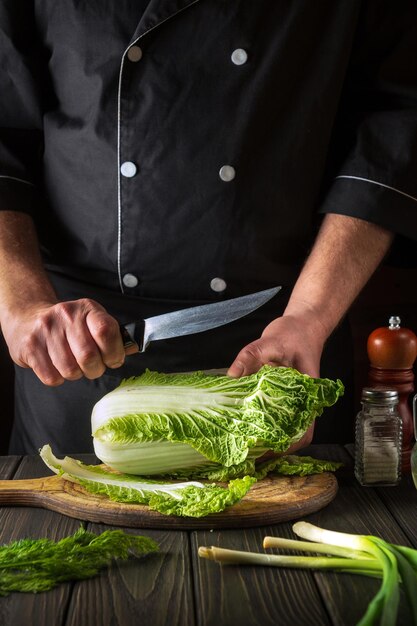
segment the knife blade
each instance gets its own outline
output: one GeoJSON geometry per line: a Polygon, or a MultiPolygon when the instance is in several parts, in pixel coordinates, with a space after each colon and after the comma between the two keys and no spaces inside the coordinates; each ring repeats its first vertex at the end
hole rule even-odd
{"type": "Polygon", "coordinates": [[[120,329],[126,354],[131,354],[145,351],[151,341],[171,338],[198,333],[224,325],[236,320],[256,310],[268,301],[279,292],[281,286],[227,300],[188,308],[120,325],[120,329]]]}

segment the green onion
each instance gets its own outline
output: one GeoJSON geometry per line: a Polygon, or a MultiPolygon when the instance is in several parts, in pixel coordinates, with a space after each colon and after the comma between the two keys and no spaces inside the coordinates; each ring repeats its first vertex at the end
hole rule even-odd
{"type": "Polygon", "coordinates": [[[412,625],[417,626],[417,550],[407,547],[389,543],[378,537],[344,533],[327,530],[305,522],[298,522],[293,525],[293,532],[304,540],[295,540],[279,537],[264,537],[263,548],[277,548],[313,553],[327,556],[308,556],[274,555],[224,549],[212,546],[199,548],[199,556],[210,559],[222,564],[238,564],[257,565],[324,570],[334,570],[342,572],[382,578],[381,585],[377,593],[368,605],[365,613],[358,623],[358,626],[371,626],[379,622],[383,626],[393,626],[396,622],[400,597],[399,587],[402,583],[412,614],[412,625]]]}
{"type": "MultiPolygon", "coordinates": [[[[389,544],[389,549],[397,560],[398,568],[407,597],[413,616],[414,623],[417,624],[417,588],[416,584],[417,582],[416,571],[404,555],[397,548],[389,544]]],[[[413,550],[408,549],[409,552],[413,550]]]]}
{"type": "Polygon", "coordinates": [[[279,537],[270,537],[268,536],[264,538],[263,545],[264,548],[282,548],[290,550],[294,550],[312,552],[328,554],[350,558],[360,558],[370,560],[375,560],[375,558],[366,552],[362,552],[348,548],[319,543],[310,542],[295,540],[279,537]]]}
{"type": "Polygon", "coordinates": [[[345,571],[362,570],[367,569],[379,573],[381,569],[377,562],[371,562],[367,559],[351,559],[327,557],[308,557],[302,556],[270,555],[264,554],[213,547],[200,547],[198,553],[200,557],[206,558],[224,564],[245,564],[271,566],[277,566],[301,569],[339,569],[345,571]]]}
{"type": "Polygon", "coordinates": [[[375,623],[376,619],[381,615],[381,626],[392,626],[395,622],[398,611],[399,597],[399,579],[397,562],[393,554],[388,550],[385,542],[381,541],[377,542],[373,537],[343,533],[322,529],[305,522],[298,522],[292,526],[294,531],[300,537],[325,544],[340,546],[370,553],[378,560],[382,568],[383,574],[382,584],[378,592],[369,604],[366,613],[357,626],[367,626],[375,623]]]}

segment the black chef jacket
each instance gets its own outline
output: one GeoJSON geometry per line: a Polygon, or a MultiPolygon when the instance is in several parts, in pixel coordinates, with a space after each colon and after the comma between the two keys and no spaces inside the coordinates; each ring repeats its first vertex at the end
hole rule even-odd
{"type": "MultiPolygon", "coordinates": [[[[232,297],[280,283],[288,295],[316,233],[318,213],[334,212],[366,219],[406,236],[417,237],[417,4],[413,1],[255,0],[89,0],[3,0],[0,9],[0,209],[30,212],[36,222],[45,261],[60,296],[98,294],[109,310],[120,318],[196,303],[232,297]]],[[[222,337],[229,362],[233,351],[257,335],[266,321],[281,311],[285,301],[233,340],[222,337]]],[[[156,358],[158,370],[197,365],[188,357],[181,361],[176,346],[174,363],[156,358]]],[[[198,363],[217,366],[216,358],[204,358],[199,337],[198,363]]],[[[180,344],[179,353],[196,353],[180,344]]]]}

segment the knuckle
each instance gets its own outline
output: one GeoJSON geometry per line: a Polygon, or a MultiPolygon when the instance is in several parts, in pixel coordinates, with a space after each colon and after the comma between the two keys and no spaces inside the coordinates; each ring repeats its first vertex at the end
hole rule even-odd
{"type": "Polygon", "coordinates": [[[28,336],[22,343],[19,350],[12,354],[13,357],[18,360],[23,362],[33,369],[37,362],[39,358],[40,351],[40,347],[36,337],[32,336],[28,336]]]}
{"type": "Polygon", "coordinates": [[[114,326],[110,318],[106,318],[101,316],[94,321],[93,331],[95,336],[99,339],[103,340],[110,339],[114,334],[114,326]]]}
{"type": "Polygon", "coordinates": [[[83,307],[88,306],[91,302],[92,301],[88,298],[86,297],[82,297],[77,300],[77,301],[79,305],[83,307]]]}
{"type": "Polygon", "coordinates": [[[78,351],[76,357],[77,361],[82,368],[95,366],[98,361],[97,352],[90,348],[83,348],[78,351]]]}
{"type": "Polygon", "coordinates": [[[33,327],[33,332],[28,337],[32,337],[38,334],[42,335],[46,335],[50,333],[53,326],[53,315],[49,311],[38,316],[33,327]]]}
{"type": "Polygon", "coordinates": [[[81,306],[85,307],[89,307],[96,306],[97,303],[91,299],[86,297],[83,297],[78,300],[81,306]]]}
{"type": "Polygon", "coordinates": [[[78,303],[85,314],[88,314],[92,312],[100,312],[104,311],[103,307],[100,304],[94,300],[89,298],[82,298],[78,300],[78,303]]]}
{"type": "Polygon", "coordinates": [[[54,309],[54,313],[62,320],[67,323],[72,323],[74,319],[74,315],[75,311],[73,303],[69,301],[64,301],[66,302],[61,302],[55,305],[54,309]]]}
{"type": "Polygon", "coordinates": [[[30,334],[23,338],[23,339],[21,343],[21,351],[25,353],[28,356],[33,356],[36,354],[38,347],[38,342],[37,338],[35,334],[30,334]]]}
{"type": "Polygon", "coordinates": [[[103,375],[105,371],[105,367],[104,364],[99,364],[92,370],[88,370],[84,372],[86,378],[90,379],[90,380],[98,378],[103,375]]]}
{"type": "Polygon", "coordinates": [[[46,373],[44,374],[35,372],[40,379],[45,385],[53,387],[58,386],[64,382],[63,377],[58,374],[46,373]]]}
{"type": "Polygon", "coordinates": [[[106,359],[105,362],[106,366],[112,369],[116,369],[120,367],[124,364],[124,358],[117,359],[113,358],[111,359],[106,359]]]}
{"type": "Polygon", "coordinates": [[[81,370],[77,367],[77,368],[68,367],[66,368],[61,368],[60,372],[61,372],[62,377],[66,380],[77,380],[81,378],[82,374],[81,370]]]}
{"type": "Polygon", "coordinates": [[[240,358],[246,359],[248,358],[252,360],[261,361],[262,357],[262,351],[260,346],[258,342],[254,342],[247,345],[240,354],[240,358]]]}

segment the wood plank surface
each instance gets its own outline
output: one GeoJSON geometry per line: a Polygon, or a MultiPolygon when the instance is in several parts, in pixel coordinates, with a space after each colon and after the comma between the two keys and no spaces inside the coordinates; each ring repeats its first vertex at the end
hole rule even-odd
{"type": "MultiPolygon", "coordinates": [[[[125,528],[127,532],[149,536],[159,543],[160,549],[159,554],[150,554],[138,560],[115,564],[93,579],[76,583],[68,611],[66,626],[78,626],[82,624],[98,626],[122,626],[138,624],[157,626],[194,626],[194,606],[188,536],[186,532],[174,531],[138,531],[125,528]]],[[[90,524],[89,529],[97,533],[106,530],[108,526],[90,524]]]]}
{"type": "MultiPolygon", "coordinates": [[[[307,626],[331,623],[337,626],[355,626],[364,613],[368,604],[378,589],[380,581],[361,576],[328,572],[324,573],[286,570],[254,566],[221,566],[216,563],[197,558],[198,545],[213,545],[238,549],[248,549],[262,552],[262,537],[266,534],[295,538],[290,524],[279,524],[270,528],[235,531],[216,531],[212,533],[193,532],[193,555],[195,563],[196,592],[199,624],[206,626],[240,623],[244,626],[278,624],[282,626],[307,626]]],[[[376,490],[360,487],[353,475],[352,457],[340,446],[312,446],[306,451],[313,456],[344,462],[344,468],[337,472],[340,487],[338,495],[329,505],[317,513],[307,516],[306,520],[325,528],[358,534],[375,534],[404,545],[409,545],[407,538],[380,498],[376,490]]],[[[398,625],[407,626],[411,623],[411,615],[402,592],[398,625]]]]}
{"type": "Polygon", "coordinates": [[[262,541],[264,536],[273,534],[287,537],[291,535],[291,526],[288,522],[270,527],[238,530],[197,531],[192,533],[192,541],[195,577],[195,586],[197,613],[197,623],[201,626],[274,626],[278,625],[283,626],[325,626],[330,624],[325,608],[311,572],[300,570],[285,570],[271,567],[253,566],[222,566],[214,562],[198,557],[198,547],[214,545],[232,549],[263,552],[262,541]]]}
{"type": "MultiPolygon", "coordinates": [[[[251,566],[223,566],[198,556],[198,546],[218,546],[239,550],[249,550],[255,552],[264,552],[262,545],[263,537],[267,535],[293,536],[290,523],[286,522],[262,528],[250,528],[244,529],[237,527],[233,530],[194,531],[191,536],[193,558],[197,615],[197,623],[202,626],[270,626],[278,624],[282,626],[325,626],[331,623],[319,592],[312,572],[301,570],[287,570],[269,567],[251,566]]],[[[311,446],[303,452],[317,457],[338,460],[339,445],[335,447],[335,457],[323,455],[324,448],[311,446]]]]}
{"type": "MultiPolygon", "coordinates": [[[[73,583],[65,583],[50,591],[38,594],[26,593],[13,593],[6,597],[0,598],[0,622],[2,626],[38,625],[51,624],[58,626],[65,623],[67,609],[70,601],[73,583]]],[[[56,540],[73,533],[79,527],[80,522],[49,511],[24,507],[0,508],[0,545],[26,537],[35,538],[47,537],[56,540]]],[[[22,461],[14,475],[18,479],[37,477],[44,472],[43,462],[35,457],[28,457],[22,461]]],[[[14,466],[12,461],[10,468],[14,466]]]]}
{"type": "MultiPolygon", "coordinates": [[[[178,530],[149,530],[129,529],[134,534],[148,534],[160,543],[160,552],[137,561],[115,564],[91,580],[61,585],[51,592],[39,594],[13,594],[0,600],[0,625],[7,626],[51,623],[57,626],[148,624],[159,626],[235,626],[266,626],[278,624],[282,626],[354,626],[362,615],[381,582],[361,576],[288,570],[249,566],[223,566],[197,557],[199,545],[220,545],[226,547],[263,552],[262,539],[267,534],[295,538],[289,522],[257,528],[200,530],[189,533],[178,530]]],[[[417,492],[407,479],[399,487],[379,489],[362,488],[353,477],[351,456],[340,446],[312,446],[304,452],[317,457],[343,461],[346,465],[337,474],[340,488],[336,498],[320,511],[304,518],[323,527],[346,532],[379,535],[391,541],[405,545],[417,545],[416,506],[417,492]]],[[[22,507],[1,507],[0,512],[0,544],[26,536],[60,538],[73,533],[79,526],[79,521],[42,509],[22,507]]],[[[0,478],[34,478],[45,475],[44,463],[38,457],[0,459],[0,478]]],[[[403,595],[398,624],[404,626],[410,624],[410,614],[403,595]]],[[[88,528],[98,532],[110,527],[92,524],[88,528]]]]}
{"type": "MultiPolygon", "coordinates": [[[[379,496],[377,490],[360,486],[353,474],[353,458],[341,446],[328,451],[334,460],[338,460],[344,463],[344,469],[338,472],[338,479],[340,487],[337,498],[323,510],[310,516],[308,520],[317,525],[333,530],[355,534],[377,535],[389,541],[404,545],[410,545],[408,539],[379,496]]],[[[379,588],[380,581],[365,577],[331,572],[321,573],[316,572],[314,575],[332,621],[335,626],[354,626],[363,615],[368,604],[379,588]]],[[[411,622],[411,615],[403,592],[401,592],[401,601],[397,626],[409,626],[411,622]]]]}
{"type": "Polygon", "coordinates": [[[22,457],[18,456],[0,456],[0,480],[6,480],[11,479],[14,475],[21,461],[22,457]]]}
{"type": "MultiPolygon", "coordinates": [[[[226,530],[200,531],[192,533],[192,542],[197,613],[197,623],[203,626],[231,626],[235,624],[242,626],[270,626],[278,624],[282,626],[299,626],[326,625],[331,623],[315,581],[313,573],[302,570],[287,570],[255,566],[224,566],[198,557],[198,547],[214,545],[233,549],[263,552],[262,543],[263,537],[267,535],[277,535],[294,538],[289,522],[261,528],[226,530]]],[[[310,454],[319,458],[339,460],[338,455],[327,455],[328,449],[322,446],[305,449],[304,454],[310,454]]],[[[334,449],[339,452],[339,445],[334,449]]]]}
{"type": "MultiPolygon", "coordinates": [[[[62,584],[52,591],[39,594],[24,594],[14,593],[0,600],[0,625],[5,626],[36,625],[52,624],[56,626],[89,626],[137,624],[194,626],[194,607],[188,533],[176,531],[139,531],[125,528],[135,534],[146,534],[157,540],[161,552],[136,560],[115,564],[101,571],[97,577],[86,581],[62,584]]],[[[71,534],[80,526],[80,521],[47,510],[23,507],[0,508],[0,544],[25,537],[58,539],[71,534]]],[[[45,472],[44,464],[39,457],[26,457],[15,474],[16,479],[41,477],[45,472]]],[[[90,523],[85,527],[97,533],[112,527],[90,523]]],[[[13,476],[13,458],[10,464],[11,471],[7,471],[7,463],[3,465],[3,475],[13,476]]],[[[88,463],[90,458],[82,457],[88,463]]]]}
{"type": "Polygon", "coordinates": [[[377,492],[379,496],[396,520],[407,536],[413,547],[417,548],[417,490],[414,485],[412,478],[410,474],[404,474],[399,485],[393,488],[392,487],[378,488],[377,492]]]}

